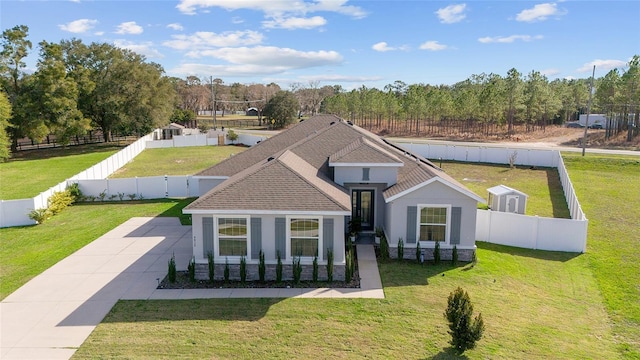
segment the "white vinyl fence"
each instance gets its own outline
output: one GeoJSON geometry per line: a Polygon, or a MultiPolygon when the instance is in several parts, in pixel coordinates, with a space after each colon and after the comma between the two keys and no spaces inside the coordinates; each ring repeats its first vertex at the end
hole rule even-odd
{"type": "Polygon", "coordinates": [[[95,200],[114,201],[137,199],[150,199],[170,197],[191,197],[199,195],[198,185],[198,181],[194,180],[192,176],[154,176],[152,177],[144,177],[113,179],[105,179],[69,181],[77,183],[84,196],[90,197],[95,200]]]}

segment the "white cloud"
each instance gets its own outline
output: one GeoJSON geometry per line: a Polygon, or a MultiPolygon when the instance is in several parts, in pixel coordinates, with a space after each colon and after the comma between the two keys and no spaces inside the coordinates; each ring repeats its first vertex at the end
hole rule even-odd
{"type": "Polygon", "coordinates": [[[492,37],[483,37],[478,39],[479,42],[484,43],[512,43],[517,40],[528,42],[530,41],[543,39],[542,35],[531,36],[529,35],[512,35],[505,37],[500,36],[492,37]]]}
{"type": "Polygon", "coordinates": [[[80,0],[69,0],[70,2],[79,3],[80,3],[80,0]]]}
{"type": "Polygon", "coordinates": [[[142,27],[138,25],[137,25],[135,21],[131,21],[129,22],[125,22],[118,25],[115,33],[120,34],[140,34],[144,31],[142,27]]]}
{"type": "Polygon", "coordinates": [[[249,66],[264,66],[265,68],[280,69],[296,69],[314,67],[341,63],[343,59],[341,55],[334,51],[300,51],[288,48],[283,48],[268,46],[259,46],[255,47],[248,47],[226,48],[189,52],[187,56],[199,57],[203,56],[217,58],[228,62],[234,64],[249,66]]]}
{"type": "Polygon", "coordinates": [[[381,42],[374,44],[372,47],[372,49],[380,52],[384,52],[396,50],[394,47],[389,47],[387,43],[385,42],[381,42]]]}
{"type": "Polygon", "coordinates": [[[137,43],[125,40],[119,39],[113,42],[115,46],[121,48],[130,50],[138,54],[143,55],[148,58],[162,58],[165,56],[158,51],[158,50],[154,48],[152,42],[145,42],[137,43]]]}
{"type": "Polygon", "coordinates": [[[98,21],[93,19],[81,19],[73,21],[65,24],[58,25],[61,30],[73,33],[83,33],[88,31],[95,27],[98,23],[98,21]]]}
{"type": "Polygon", "coordinates": [[[198,9],[206,9],[212,7],[219,7],[230,11],[242,9],[246,9],[264,12],[266,17],[276,17],[274,16],[289,17],[295,15],[304,15],[308,13],[318,12],[322,11],[327,12],[334,12],[351,16],[355,18],[361,18],[366,16],[366,12],[357,6],[345,5],[348,0],[317,0],[313,2],[282,0],[245,0],[241,1],[227,0],[181,0],[176,7],[180,12],[191,15],[196,14],[198,9]]]}
{"type": "Polygon", "coordinates": [[[172,35],[172,40],[166,41],[162,45],[175,49],[182,50],[194,48],[202,48],[207,49],[213,47],[227,47],[252,45],[256,45],[261,43],[263,39],[263,35],[255,31],[248,30],[244,31],[226,32],[219,34],[211,32],[198,32],[188,35],[172,35]]]}
{"type": "Polygon", "coordinates": [[[298,17],[280,18],[275,18],[272,20],[267,20],[262,23],[265,28],[279,28],[292,30],[295,29],[311,29],[317,27],[323,26],[327,23],[326,19],[320,16],[316,16],[309,18],[298,17]]]}
{"type": "Polygon", "coordinates": [[[627,62],[619,60],[606,60],[596,59],[596,60],[586,63],[575,71],[580,72],[591,72],[593,69],[594,64],[597,70],[604,70],[608,71],[617,68],[621,68],[626,66],[627,62]]]}
{"type": "Polygon", "coordinates": [[[516,20],[523,22],[531,22],[542,21],[546,20],[551,16],[560,16],[565,14],[567,12],[562,11],[557,8],[557,4],[553,3],[544,3],[535,5],[534,8],[526,9],[522,11],[516,15],[516,20]]]}
{"type": "Polygon", "coordinates": [[[181,24],[177,23],[170,23],[172,24],[168,24],[167,27],[168,28],[178,31],[180,31],[184,30],[184,28],[181,24]]]}
{"type": "Polygon", "coordinates": [[[557,75],[561,73],[562,72],[558,69],[552,68],[548,69],[545,69],[540,71],[541,74],[549,77],[557,75]]]}
{"type": "Polygon", "coordinates": [[[104,31],[98,31],[94,33],[94,35],[99,36],[100,36],[104,35],[104,31]]]}
{"type": "Polygon", "coordinates": [[[450,5],[446,7],[438,9],[435,13],[437,14],[440,21],[442,23],[448,24],[455,23],[462,21],[467,15],[463,13],[466,9],[466,4],[456,4],[454,5],[450,5]]]}
{"type": "Polygon", "coordinates": [[[238,17],[232,17],[231,22],[234,24],[239,24],[244,23],[244,20],[242,18],[238,17]]]}
{"type": "Polygon", "coordinates": [[[441,44],[437,41],[428,41],[420,45],[419,49],[425,50],[438,51],[447,49],[449,47],[446,45],[441,44]]]}

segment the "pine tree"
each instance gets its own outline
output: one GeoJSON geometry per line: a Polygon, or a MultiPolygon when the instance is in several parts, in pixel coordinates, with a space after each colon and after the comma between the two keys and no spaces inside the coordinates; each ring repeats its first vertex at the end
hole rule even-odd
{"type": "Polygon", "coordinates": [[[452,337],[451,344],[460,354],[469,349],[473,349],[477,341],[481,338],[485,328],[481,313],[472,320],[473,308],[468,293],[459,287],[455,291],[450,294],[448,298],[448,307],[444,314],[449,322],[449,333],[452,337]]]}

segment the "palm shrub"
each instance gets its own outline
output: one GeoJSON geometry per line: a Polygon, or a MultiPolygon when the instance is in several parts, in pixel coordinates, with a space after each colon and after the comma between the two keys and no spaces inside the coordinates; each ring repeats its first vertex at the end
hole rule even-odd
{"type": "Polygon", "coordinates": [[[261,282],[265,282],[266,267],[265,262],[265,256],[263,251],[261,250],[260,249],[259,256],[259,269],[258,267],[259,273],[259,281],[261,282]]]}
{"type": "Polygon", "coordinates": [[[29,218],[35,221],[36,221],[37,224],[41,224],[52,216],[48,209],[44,208],[39,208],[41,209],[35,209],[31,211],[28,215],[29,218]]]}
{"type": "Polygon", "coordinates": [[[415,242],[417,243],[416,247],[416,260],[419,264],[420,263],[421,257],[421,251],[420,242],[419,240],[415,242]]]}
{"type": "Polygon", "coordinates": [[[389,257],[389,246],[385,235],[383,233],[383,236],[381,236],[380,245],[380,255],[382,260],[387,260],[389,257]]]}
{"type": "Polygon", "coordinates": [[[282,280],[283,266],[280,251],[277,251],[277,255],[276,274],[276,282],[280,283],[282,280]]]}
{"type": "Polygon", "coordinates": [[[209,279],[212,283],[214,281],[215,271],[215,266],[213,253],[210,250],[207,254],[208,264],[208,269],[209,279]]]}
{"type": "Polygon", "coordinates": [[[227,282],[229,281],[230,277],[230,269],[228,261],[228,258],[225,258],[225,265],[224,272],[223,277],[224,275],[224,281],[227,282]]]}
{"type": "Polygon", "coordinates": [[[192,258],[189,262],[188,267],[189,280],[192,282],[195,282],[195,259],[193,256],[192,258]]]}
{"type": "Polygon", "coordinates": [[[79,187],[79,183],[73,183],[69,185],[68,185],[66,189],[72,197],[73,198],[73,202],[78,202],[82,200],[83,199],[83,195],[79,187]]]}
{"type": "Polygon", "coordinates": [[[244,284],[246,280],[246,272],[247,274],[246,267],[246,258],[245,256],[241,256],[240,261],[240,282],[244,284]]]}
{"type": "Polygon", "coordinates": [[[398,256],[398,260],[403,260],[404,256],[404,243],[402,238],[399,238],[397,248],[398,256]]]}
{"type": "Polygon", "coordinates": [[[313,259],[313,267],[312,280],[313,282],[317,282],[318,280],[318,258],[317,254],[316,254],[313,259]]]}
{"type": "Polygon", "coordinates": [[[333,252],[334,251],[329,248],[327,250],[327,266],[326,264],[327,270],[327,280],[330,282],[334,281],[333,280],[333,264],[334,256],[333,252]]]}
{"type": "Polygon", "coordinates": [[[433,253],[434,259],[434,263],[435,265],[439,265],[441,260],[440,247],[440,245],[438,241],[436,241],[434,249],[434,255],[433,253]]]}
{"type": "Polygon", "coordinates": [[[353,251],[349,250],[346,252],[345,265],[345,281],[348,282],[351,280],[353,276],[351,262],[353,261],[352,256],[352,252],[353,251]]]}
{"type": "Polygon", "coordinates": [[[450,332],[448,332],[452,338],[450,343],[460,354],[469,349],[473,349],[477,341],[481,338],[485,328],[481,313],[472,320],[473,308],[468,293],[459,287],[448,296],[448,306],[444,314],[449,323],[450,332]]]}
{"type": "Polygon", "coordinates": [[[168,263],[168,279],[170,283],[175,283],[177,271],[176,272],[175,254],[172,254],[172,255],[168,263]]]}

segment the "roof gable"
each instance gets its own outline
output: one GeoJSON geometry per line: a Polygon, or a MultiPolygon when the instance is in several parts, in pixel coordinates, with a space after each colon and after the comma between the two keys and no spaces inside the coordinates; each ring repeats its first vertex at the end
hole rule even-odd
{"type": "Polygon", "coordinates": [[[377,164],[383,166],[402,166],[403,164],[399,158],[385,149],[364,137],[360,137],[348,145],[329,157],[329,166],[339,166],[342,164],[366,164],[370,165],[377,164]]]}

